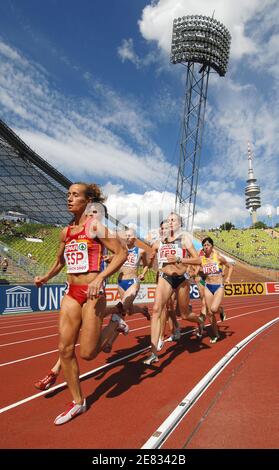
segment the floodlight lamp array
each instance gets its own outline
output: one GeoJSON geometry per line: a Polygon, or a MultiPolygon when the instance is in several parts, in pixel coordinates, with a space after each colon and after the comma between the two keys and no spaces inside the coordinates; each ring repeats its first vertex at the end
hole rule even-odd
{"type": "Polygon", "coordinates": [[[190,15],[174,19],[171,52],[171,61],[173,64],[180,63],[194,62],[211,67],[222,77],[226,74],[229,58],[231,36],[227,28],[220,22],[213,18],[200,15],[190,15]]]}

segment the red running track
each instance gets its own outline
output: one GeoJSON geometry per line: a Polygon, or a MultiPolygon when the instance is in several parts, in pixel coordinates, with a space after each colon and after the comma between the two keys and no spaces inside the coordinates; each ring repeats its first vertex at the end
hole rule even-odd
{"type": "MultiPolygon", "coordinates": [[[[138,313],[129,319],[130,333],[127,337],[121,335],[115,344],[114,350],[109,356],[102,353],[92,362],[80,361],[81,373],[89,373],[82,381],[82,386],[89,408],[87,412],[63,426],[54,426],[53,421],[71,399],[68,391],[64,386],[39,394],[32,384],[44,375],[57,359],[57,313],[17,315],[0,318],[1,384],[1,448],[9,449],[13,448],[34,449],[39,448],[138,449],[143,446],[184,398],[216,363],[238,343],[266,323],[279,317],[278,295],[224,299],[228,319],[220,324],[221,340],[212,346],[209,342],[209,335],[199,341],[194,337],[191,323],[181,322],[184,334],[179,343],[167,343],[159,356],[160,362],[150,367],[144,366],[142,362],[148,351],[150,329],[149,322],[138,313]]],[[[278,420],[279,416],[278,393],[279,385],[278,364],[279,324],[275,323],[257,336],[228,364],[192,407],[179,424],[163,443],[163,448],[179,449],[186,448],[278,448],[278,420]]],[[[199,301],[193,301],[194,311],[199,312],[199,301]]],[[[58,384],[63,382],[62,376],[58,384]]]]}

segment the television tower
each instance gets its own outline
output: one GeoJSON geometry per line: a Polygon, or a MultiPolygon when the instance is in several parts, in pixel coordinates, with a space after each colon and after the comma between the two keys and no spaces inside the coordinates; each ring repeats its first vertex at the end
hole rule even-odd
{"type": "Polygon", "coordinates": [[[180,159],[178,171],[175,207],[176,212],[185,217],[185,228],[191,232],[193,228],[197,190],[203,130],[209,77],[210,72],[215,71],[222,77],[226,74],[229,57],[231,36],[227,28],[214,18],[200,15],[189,15],[174,19],[171,52],[171,64],[182,63],[186,68],[186,80],[184,109],[182,121],[180,148],[180,159]]]}
{"type": "Polygon", "coordinates": [[[250,210],[252,217],[252,223],[254,226],[257,221],[257,217],[256,210],[261,207],[260,192],[260,186],[256,184],[257,181],[255,177],[252,162],[253,156],[249,141],[248,141],[248,173],[247,186],[245,187],[246,205],[246,209],[250,210]]]}

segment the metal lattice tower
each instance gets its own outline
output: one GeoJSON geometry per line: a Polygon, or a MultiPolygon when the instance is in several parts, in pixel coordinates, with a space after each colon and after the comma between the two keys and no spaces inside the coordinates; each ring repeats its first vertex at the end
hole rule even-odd
{"type": "Polygon", "coordinates": [[[185,218],[186,229],[191,232],[193,228],[196,201],[203,131],[209,78],[211,68],[221,76],[225,75],[228,63],[231,38],[230,34],[226,27],[213,18],[200,15],[192,15],[174,19],[171,54],[171,60],[172,64],[182,63],[186,68],[185,102],[182,123],[180,146],[180,159],[177,180],[175,210],[185,218]]]}
{"type": "Polygon", "coordinates": [[[257,181],[254,175],[253,164],[252,165],[253,156],[250,144],[248,141],[248,175],[247,184],[245,188],[246,204],[246,209],[251,211],[253,226],[257,221],[257,217],[256,210],[261,207],[260,192],[260,186],[256,184],[257,181]]]}

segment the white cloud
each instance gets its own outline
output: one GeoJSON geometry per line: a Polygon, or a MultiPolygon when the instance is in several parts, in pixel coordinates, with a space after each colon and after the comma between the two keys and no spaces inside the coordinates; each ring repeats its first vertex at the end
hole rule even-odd
{"type": "Polygon", "coordinates": [[[161,149],[150,137],[150,132],[154,126],[137,100],[120,96],[108,87],[86,75],[86,79],[90,82],[101,103],[97,105],[95,99],[77,100],[68,98],[51,87],[48,77],[41,68],[22,57],[19,52],[1,42],[0,55],[0,101],[6,113],[12,116],[17,125],[17,132],[26,143],[61,171],[75,175],[77,180],[82,177],[87,179],[112,178],[143,187],[159,188],[163,187],[166,174],[170,173],[172,167],[166,160],[161,149]]]}
{"type": "Polygon", "coordinates": [[[274,94],[270,103],[254,86],[237,88],[229,86],[231,82],[220,82],[214,89],[215,107],[210,108],[206,123],[207,129],[214,144],[214,158],[207,170],[207,177],[214,176],[217,181],[225,181],[228,185],[230,181],[241,182],[244,192],[245,181],[248,176],[247,141],[251,142],[254,155],[254,165],[255,175],[262,190],[263,202],[271,202],[279,198],[278,178],[279,118],[278,106],[279,102],[278,95],[274,94]]]}
{"type": "Polygon", "coordinates": [[[0,39],[0,54],[13,61],[17,62],[22,65],[27,65],[27,61],[14,49],[7,44],[3,42],[0,39]]]}
{"type": "MultiPolygon", "coordinates": [[[[227,220],[236,224],[249,223],[249,214],[245,207],[244,189],[248,171],[247,156],[247,141],[251,141],[255,157],[255,174],[262,191],[262,205],[279,205],[278,170],[279,127],[278,56],[278,37],[275,33],[279,20],[279,3],[273,0],[158,0],[145,7],[139,22],[140,31],[152,50],[143,58],[136,53],[137,45],[132,39],[124,39],[118,50],[119,57],[124,61],[131,61],[139,68],[156,61],[167,63],[170,51],[173,18],[183,15],[200,13],[215,17],[226,25],[232,34],[232,58],[227,76],[223,79],[214,74],[210,77],[209,98],[207,105],[206,131],[203,147],[204,154],[201,165],[195,224],[207,227],[217,226],[227,220]],[[264,81],[266,70],[270,75],[268,84],[264,81]]],[[[50,77],[39,64],[30,63],[20,52],[0,41],[0,103],[24,140],[62,172],[73,175],[78,179],[91,179],[106,178],[109,182],[104,187],[111,209],[119,208],[126,222],[136,222],[138,213],[145,212],[143,227],[148,228],[147,214],[157,214],[161,207],[167,207],[167,212],[174,208],[174,193],[163,196],[159,191],[165,187],[166,175],[170,175],[168,190],[174,191],[177,169],[167,161],[159,143],[153,142],[152,134],[159,122],[180,117],[182,99],[178,100],[171,81],[163,81],[153,98],[155,105],[149,102],[149,111],[141,100],[132,95],[121,96],[111,88],[99,82],[88,72],[81,73],[92,93],[86,100],[77,100],[66,96],[51,87],[50,77]],[[137,185],[138,193],[127,194],[126,183],[137,185]],[[146,191],[153,187],[157,191],[146,191]],[[154,113],[150,112],[151,105],[154,113]]]]}
{"type": "Polygon", "coordinates": [[[129,152],[108,143],[104,143],[87,137],[82,133],[77,131],[69,136],[65,136],[58,138],[49,137],[45,134],[20,129],[16,129],[17,134],[35,150],[40,155],[46,157],[51,164],[62,172],[74,175],[74,179],[77,180],[81,177],[87,181],[91,177],[95,181],[101,178],[114,178],[115,180],[129,182],[142,187],[151,187],[158,188],[163,187],[165,180],[165,175],[170,166],[166,163],[148,155],[140,157],[131,152],[129,152]]]}
{"type": "Polygon", "coordinates": [[[214,12],[214,17],[223,23],[231,32],[232,38],[231,55],[235,58],[240,58],[244,55],[254,53],[257,49],[257,44],[245,33],[245,27],[253,15],[259,13],[267,6],[275,3],[275,0],[271,0],[263,2],[262,0],[167,0],[160,0],[157,2],[153,2],[144,8],[139,25],[141,33],[146,40],[152,41],[156,41],[159,47],[169,55],[171,40],[173,19],[179,17],[187,15],[200,14],[211,16],[214,12]]]}
{"type": "MultiPolygon", "coordinates": [[[[120,187],[118,192],[116,191],[112,194],[110,193],[106,202],[110,215],[111,215],[126,225],[133,223],[137,226],[139,235],[143,237],[152,229],[157,229],[160,223],[170,212],[174,210],[175,200],[175,194],[168,192],[148,191],[142,194],[136,193],[126,193],[120,187]]],[[[104,193],[106,193],[106,187],[104,187],[104,193]]],[[[117,188],[113,187],[115,191],[117,188]]]]}
{"type": "MultiPolygon", "coordinates": [[[[257,0],[160,0],[145,7],[139,24],[142,35],[148,41],[155,41],[159,49],[169,56],[170,51],[172,24],[173,19],[185,15],[197,14],[212,15],[226,26],[232,34],[231,59],[228,73],[224,80],[211,73],[208,97],[206,123],[206,135],[203,146],[203,158],[201,162],[201,182],[215,178],[217,184],[224,183],[229,190],[233,181],[235,192],[241,196],[240,209],[245,205],[244,189],[248,171],[247,156],[247,140],[252,143],[255,155],[255,173],[262,190],[262,203],[275,203],[279,200],[278,176],[279,121],[278,64],[278,38],[276,32],[279,20],[279,4],[274,0],[261,1],[257,0]],[[265,82],[268,73],[273,75],[274,81],[265,82]],[[213,154],[207,161],[207,153],[213,154]]],[[[199,187],[197,201],[199,204],[202,191],[199,187]]],[[[214,195],[218,198],[218,190],[214,188],[214,195]]]]}
{"type": "MultiPolygon", "coordinates": [[[[111,215],[125,224],[133,223],[138,227],[138,231],[141,236],[144,236],[152,229],[158,228],[159,225],[175,207],[175,194],[169,192],[147,191],[143,194],[135,193],[126,193],[122,187],[117,187],[113,185],[113,195],[110,191],[112,187],[108,182],[108,187],[109,191],[106,191],[106,185],[103,189],[105,194],[109,194],[106,204],[111,215]]],[[[250,218],[249,213],[245,208],[244,199],[240,196],[225,190],[225,185],[216,192],[216,184],[212,180],[207,187],[202,187],[196,214],[195,219],[194,227],[202,227],[206,228],[217,227],[228,220],[238,226],[250,225],[250,218]],[[218,197],[215,196],[218,191],[218,197]]]]}
{"type": "Polygon", "coordinates": [[[134,39],[131,38],[127,39],[123,39],[121,46],[119,46],[117,50],[118,54],[123,62],[127,60],[131,61],[133,63],[138,67],[140,63],[140,60],[136,53],[135,53],[133,40],[134,39]]]}
{"type": "Polygon", "coordinates": [[[197,211],[195,218],[195,225],[209,228],[213,227],[217,227],[223,223],[229,221],[237,225],[243,225],[249,216],[248,212],[245,208],[244,194],[237,194],[231,191],[224,182],[210,181],[205,185],[201,185],[199,189],[197,211]]]}
{"type": "Polygon", "coordinates": [[[258,218],[262,218],[264,219],[268,217],[276,217],[277,212],[276,209],[278,209],[274,206],[270,204],[266,204],[261,207],[261,208],[257,210],[258,218]]]}

